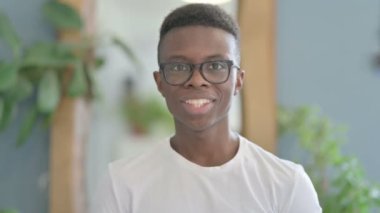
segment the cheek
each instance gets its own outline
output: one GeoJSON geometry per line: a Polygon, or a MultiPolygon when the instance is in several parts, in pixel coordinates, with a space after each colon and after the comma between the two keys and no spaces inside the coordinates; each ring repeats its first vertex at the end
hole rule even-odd
{"type": "MultiPolygon", "coordinates": [[[[229,100],[235,95],[236,89],[236,81],[231,79],[231,81],[229,81],[227,85],[225,85],[224,89],[223,87],[224,91],[223,92],[224,96],[228,96],[226,97],[225,98],[229,100]]],[[[236,78],[236,76],[232,76],[230,77],[236,78]]]]}
{"type": "Polygon", "coordinates": [[[231,82],[225,85],[225,87],[221,88],[220,87],[221,99],[222,105],[224,105],[223,109],[224,108],[226,108],[228,110],[231,104],[232,100],[234,96],[235,91],[234,84],[231,82]]]}
{"type": "Polygon", "coordinates": [[[176,105],[175,100],[171,97],[175,96],[171,93],[168,93],[167,90],[164,90],[164,92],[162,92],[162,94],[165,99],[166,104],[169,111],[169,112],[173,114],[174,110],[175,112],[175,107],[176,105]]]}
{"type": "Polygon", "coordinates": [[[166,104],[169,111],[172,112],[173,107],[173,103],[172,99],[171,101],[169,97],[165,97],[166,104]]]}

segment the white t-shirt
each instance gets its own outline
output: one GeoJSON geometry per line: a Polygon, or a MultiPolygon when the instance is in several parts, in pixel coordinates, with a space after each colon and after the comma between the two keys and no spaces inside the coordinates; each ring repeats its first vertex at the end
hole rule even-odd
{"type": "Polygon", "coordinates": [[[238,152],[231,160],[221,166],[211,167],[203,167],[191,162],[172,149],[168,139],[149,152],[130,160],[120,160],[110,164],[107,177],[101,186],[95,211],[101,213],[273,213],[322,213],[318,200],[317,195],[309,178],[301,166],[285,160],[280,159],[244,138],[240,136],[238,152]]]}

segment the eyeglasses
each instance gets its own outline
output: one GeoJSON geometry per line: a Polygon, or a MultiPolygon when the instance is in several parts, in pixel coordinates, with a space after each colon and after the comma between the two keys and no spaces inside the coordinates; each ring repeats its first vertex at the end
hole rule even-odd
{"type": "Polygon", "coordinates": [[[214,61],[207,61],[200,64],[181,63],[177,62],[171,63],[161,63],[159,66],[162,73],[166,82],[171,85],[180,85],[186,83],[192,76],[194,72],[195,68],[199,66],[200,73],[203,78],[210,83],[215,84],[221,84],[227,81],[229,77],[232,67],[236,67],[239,71],[240,70],[239,66],[233,64],[233,60],[218,60],[214,61]]]}

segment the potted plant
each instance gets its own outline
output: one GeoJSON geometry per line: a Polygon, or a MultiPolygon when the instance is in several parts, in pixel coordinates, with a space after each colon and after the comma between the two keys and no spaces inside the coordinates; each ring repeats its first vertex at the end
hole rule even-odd
{"type": "Polygon", "coordinates": [[[156,96],[145,96],[139,95],[135,88],[135,81],[129,76],[126,80],[126,94],[123,101],[123,107],[122,105],[123,114],[126,120],[130,127],[131,133],[135,135],[143,135],[150,134],[154,133],[158,126],[160,131],[164,131],[164,132],[172,130],[174,128],[173,119],[164,105],[156,96]]]}

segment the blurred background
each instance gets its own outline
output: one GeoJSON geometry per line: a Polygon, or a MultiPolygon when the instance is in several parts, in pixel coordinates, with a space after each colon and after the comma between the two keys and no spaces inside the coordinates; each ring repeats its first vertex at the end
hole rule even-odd
{"type": "MultiPolygon", "coordinates": [[[[88,25],[80,29],[94,37],[79,40],[84,43],[90,40],[94,44],[75,60],[84,60],[83,66],[86,71],[81,79],[81,69],[74,68],[68,93],[74,98],[57,97],[66,100],[53,102],[48,100],[46,106],[52,106],[48,112],[42,110],[45,105],[37,104],[37,114],[33,114],[36,100],[41,103],[40,90],[45,74],[37,77],[36,83],[31,80],[31,91],[10,110],[6,85],[11,81],[9,64],[17,58],[17,42],[12,42],[12,33],[4,33],[7,28],[2,20],[6,16],[24,46],[29,47],[38,41],[51,42],[59,40],[70,41],[79,36],[68,29],[69,35],[58,32],[45,17],[47,0],[0,0],[0,33],[0,209],[17,212],[37,213],[52,212],[90,212],[97,185],[106,171],[108,163],[118,158],[129,158],[149,149],[155,142],[170,136],[173,130],[173,125],[162,98],[156,90],[152,74],[157,69],[156,50],[161,22],[171,10],[187,3],[181,0],[139,0],[95,0],[90,3],[83,1],[66,1],[79,11],[88,25]],[[94,60],[88,60],[88,52],[101,60],[100,66],[94,66],[93,71],[88,71],[94,60]],[[81,80],[87,82],[87,90],[81,92],[81,80]],[[7,124],[3,124],[7,117],[13,117],[7,124]],[[60,122],[59,117],[72,120],[60,122]]],[[[320,193],[320,200],[330,212],[376,212],[376,206],[380,205],[380,192],[377,187],[380,182],[380,161],[377,157],[380,149],[380,33],[380,0],[346,1],[311,1],[289,0],[285,1],[269,1],[272,7],[273,27],[271,45],[273,49],[273,94],[278,122],[275,145],[275,149],[269,150],[281,157],[303,164],[320,193]],[[330,197],[341,206],[335,206],[327,201],[330,197]],[[328,178],[332,183],[327,187],[328,178]],[[358,205],[347,205],[352,202],[358,205]]],[[[246,124],[247,114],[243,96],[235,98],[230,114],[233,129],[244,134],[250,131],[246,124]]],[[[241,23],[244,1],[230,0],[218,4],[241,23]]],[[[20,76],[26,76],[42,64],[47,63],[49,68],[54,66],[50,62],[32,61],[25,50],[27,64],[20,66],[20,76]]],[[[59,79],[65,79],[66,74],[57,70],[59,79]]],[[[253,91],[244,88],[245,99],[253,91]]],[[[245,67],[243,54],[243,68],[248,72],[255,72],[245,67]]],[[[253,31],[261,28],[251,25],[253,31]]],[[[53,99],[55,94],[45,94],[53,99]]],[[[245,26],[251,22],[245,19],[245,26]]],[[[41,53],[30,50],[35,55],[41,53]]],[[[252,19],[259,16],[252,14],[252,19]]]]}

